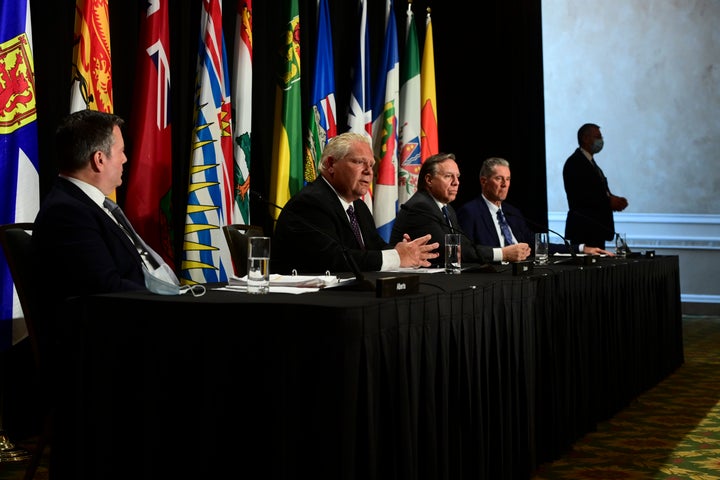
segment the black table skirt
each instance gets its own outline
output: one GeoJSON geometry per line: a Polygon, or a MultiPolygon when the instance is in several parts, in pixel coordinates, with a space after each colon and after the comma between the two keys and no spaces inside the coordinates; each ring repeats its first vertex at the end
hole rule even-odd
{"type": "Polygon", "coordinates": [[[142,292],[88,297],[69,302],[57,364],[60,388],[50,476],[54,479],[167,478],[360,479],[527,479],[538,464],[556,458],[580,437],[683,364],[678,257],[603,259],[593,267],[552,266],[514,277],[506,266],[496,273],[422,274],[419,294],[377,299],[372,292],[323,291],[304,295],[271,294],[263,296],[212,290],[202,297],[164,297],[142,292]]]}

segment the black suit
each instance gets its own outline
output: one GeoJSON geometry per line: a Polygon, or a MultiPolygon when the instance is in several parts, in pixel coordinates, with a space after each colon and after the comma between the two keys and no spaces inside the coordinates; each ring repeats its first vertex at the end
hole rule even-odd
{"type": "Polygon", "coordinates": [[[593,165],[578,147],[573,154],[566,160],[563,170],[563,179],[569,210],[567,216],[565,230],[565,237],[574,244],[583,243],[587,245],[604,248],[606,240],[612,240],[615,232],[613,213],[610,202],[607,180],[600,168],[593,165]]]}
{"type": "Polygon", "coordinates": [[[382,250],[393,248],[377,232],[372,214],[363,200],[355,200],[353,204],[365,245],[363,250],[357,241],[341,203],[335,192],[321,176],[306,186],[302,190],[291,197],[282,210],[278,218],[272,239],[271,254],[271,268],[273,272],[288,273],[293,269],[303,273],[348,272],[353,270],[346,256],[351,257],[361,271],[379,271],[382,266],[382,250]]]}
{"type": "MultiPolygon", "coordinates": [[[[401,208],[396,217],[391,234],[390,241],[395,242],[401,241],[405,232],[414,239],[430,233],[432,237],[429,243],[438,242],[440,252],[444,252],[444,235],[448,233],[461,233],[459,221],[453,207],[448,204],[448,210],[453,229],[448,226],[441,211],[432,196],[426,190],[419,190],[404,204],[405,209],[401,208]]],[[[489,263],[493,261],[493,252],[491,246],[473,245],[466,235],[461,234],[462,256],[463,262],[489,263]]],[[[433,261],[434,266],[444,266],[444,257],[442,254],[433,261]]]]}

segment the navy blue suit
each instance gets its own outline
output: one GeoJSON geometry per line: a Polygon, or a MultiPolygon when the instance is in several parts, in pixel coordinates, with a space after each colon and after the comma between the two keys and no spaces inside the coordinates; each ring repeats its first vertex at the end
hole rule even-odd
{"type": "MultiPolygon", "coordinates": [[[[502,244],[488,206],[483,196],[479,195],[474,199],[466,203],[458,209],[457,214],[460,226],[463,230],[474,242],[501,248],[502,244]]],[[[534,252],[534,232],[528,225],[520,210],[507,202],[503,202],[501,207],[516,240],[521,243],[527,243],[534,252]]],[[[568,249],[565,244],[549,243],[549,253],[568,253],[568,249]]]]}
{"type": "Polygon", "coordinates": [[[74,296],[145,289],[141,258],[132,242],[111,217],[79,188],[68,180],[58,177],[53,187],[44,200],[34,223],[32,242],[38,263],[36,271],[47,279],[47,293],[59,300],[74,296]]]}
{"type": "Polygon", "coordinates": [[[372,214],[363,200],[355,200],[353,204],[365,245],[363,250],[353,232],[347,216],[337,195],[322,177],[319,177],[290,198],[279,215],[272,238],[271,257],[271,268],[272,272],[289,273],[292,269],[306,273],[323,273],[328,270],[332,273],[353,271],[345,255],[352,258],[360,270],[368,272],[381,270],[382,265],[382,250],[394,248],[394,244],[388,244],[377,232],[372,214]]]}

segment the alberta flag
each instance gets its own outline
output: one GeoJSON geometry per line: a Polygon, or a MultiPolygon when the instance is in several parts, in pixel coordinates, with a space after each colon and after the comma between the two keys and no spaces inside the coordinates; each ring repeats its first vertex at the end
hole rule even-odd
{"type": "Polygon", "coordinates": [[[304,158],[304,176],[305,184],[314,181],[318,174],[319,161],[325,145],[330,139],[337,135],[337,128],[333,55],[330,19],[327,0],[318,0],[318,33],[317,37],[315,67],[312,91],[312,104],[310,108],[304,158]]]}
{"type": "Polygon", "coordinates": [[[232,167],[233,139],[229,78],[225,45],[222,28],[221,0],[203,0],[196,83],[195,114],[191,151],[190,175],[181,272],[181,282],[189,284],[227,281],[229,272],[233,272],[230,254],[221,227],[233,223],[232,213],[234,200],[232,167]]]}
{"type": "Polygon", "coordinates": [[[375,91],[376,96],[373,111],[373,138],[375,154],[380,160],[373,194],[374,198],[374,205],[373,212],[377,229],[381,236],[388,242],[396,214],[398,201],[398,146],[399,76],[399,62],[396,24],[392,0],[386,0],[386,11],[385,40],[377,87],[375,91]]]}
{"type": "MultiPolygon", "coordinates": [[[[39,209],[39,174],[37,116],[30,8],[29,0],[1,0],[0,5],[0,74],[4,109],[0,113],[0,224],[33,222],[39,209]]],[[[23,315],[4,255],[0,253],[0,351],[5,350],[27,336],[23,315]]]]}

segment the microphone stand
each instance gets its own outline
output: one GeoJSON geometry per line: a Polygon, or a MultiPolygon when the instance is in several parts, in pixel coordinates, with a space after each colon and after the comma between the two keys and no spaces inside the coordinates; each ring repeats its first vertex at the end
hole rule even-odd
{"type": "Polygon", "coordinates": [[[594,263],[592,256],[579,257],[575,251],[575,249],[571,243],[562,235],[558,232],[528,218],[524,216],[506,212],[504,211],[505,216],[515,216],[520,218],[536,228],[545,229],[549,232],[554,234],[561,238],[566,246],[570,255],[570,258],[557,260],[552,263],[554,264],[586,265],[594,263]]]}

